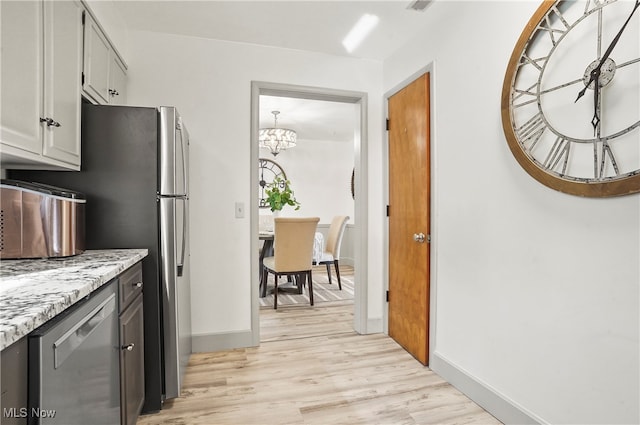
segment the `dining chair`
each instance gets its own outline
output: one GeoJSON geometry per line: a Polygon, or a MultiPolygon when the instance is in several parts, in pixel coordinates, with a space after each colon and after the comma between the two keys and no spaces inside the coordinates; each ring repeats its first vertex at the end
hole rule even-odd
{"type": "Polygon", "coordinates": [[[316,260],[316,264],[322,264],[326,265],[329,284],[332,284],[331,269],[331,264],[334,264],[339,288],[341,291],[341,280],[339,270],[339,263],[341,243],[349,216],[335,216],[332,220],[329,228],[328,235],[324,250],[319,259],[316,260]]]}
{"type": "Polygon", "coordinates": [[[263,258],[262,281],[266,284],[269,272],[273,274],[275,283],[274,293],[274,309],[277,309],[278,282],[280,276],[291,276],[298,279],[298,288],[302,289],[302,279],[307,278],[310,305],[314,305],[312,279],[312,260],[314,239],[319,217],[298,218],[282,217],[275,217],[274,222],[274,255],[263,258]]]}

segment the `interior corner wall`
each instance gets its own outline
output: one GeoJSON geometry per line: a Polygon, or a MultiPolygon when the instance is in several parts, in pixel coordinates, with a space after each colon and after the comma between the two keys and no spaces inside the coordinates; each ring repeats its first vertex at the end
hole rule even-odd
{"type": "MultiPolygon", "coordinates": [[[[387,92],[430,63],[433,67],[432,140],[432,231],[432,279],[435,314],[434,368],[449,379],[459,378],[460,388],[482,388],[473,396],[479,402],[493,394],[504,403],[497,407],[485,404],[498,418],[510,422],[509,408],[513,408],[532,421],[544,423],[589,424],[639,423],[639,372],[640,194],[608,199],[581,198],[557,192],[538,183],[518,165],[509,150],[501,127],[500,98],[503,78],[512,48],[540,2],[457,1],[435,2],[426,12],[434,17],[422,34],[384,62],[384,88],[387,92]]],[[[586,64],[576,64],[580,76],[586,64]]]]}
{"type": "MultiPolygon", "coordinates": [[[[353,143],[341,141],[321,140],[304,140],[298,139],[297,146],[279,153],[275,158],[265,150],[260,150],[260,157],[275,161],[284,170],[294,192],[295,197],[300,203],[300,209],[296,210],[287,205],[281,212],[281,217],[312,216],[320,217],[319,225],[329,225],[334,215],[346,215],[350,217],[349,223],[354,224],[354,201],[351,196],[350,183],[355,161],[353,143]]],[[[273,214],[269,208],[260,209],[260,214],[273,214]]]]}
{"type": "MultiPolygon", "coordinates": [[[[368,94],[368,112],[375,117],[382,117],[382,63],[323,54],[174,35],[131,31],[129,42],[128,100],[131,105],[175,105],[181,113],[191,136],[190,153],[191,209],[192,322],[194,337],[203,338],[219,335],[244,334],[251,329],[250,222],[250,169],[255,166],[250,157],[251,81],[258,81],[364,92],[368,94]],[[235,218],[235,202],[243,202],[247,210],[244,218],[235,218]]],[[[370,187],[380,188],[380,157],[382,130],[378,120],[369,122],[368,135],[370,187]]],[[[381,265],[377,257],[369,261],[368,292],[376,300],[367,307],[370,320],[379,320],[382,315],[382,288],[381,265]]],[[[379,234],[383,218],[381,208],[369,211],[369,228],[363,230],[369,234],[379,234]]],[[[378,242],[373,237],[368,247],[369,255],[383,252],[378,242]]],[[[369,193],[369,204],[382,205],[382,193],[369,193]]]]}

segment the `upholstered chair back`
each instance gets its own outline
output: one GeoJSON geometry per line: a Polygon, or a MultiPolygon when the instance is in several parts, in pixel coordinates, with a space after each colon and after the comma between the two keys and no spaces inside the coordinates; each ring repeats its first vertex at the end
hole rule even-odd
{"type": "Polygon", "coordinates": [[[335,216],[332,220],[330,225],[327,239],[325,247],[325,251],[331,253],[334,259],[340,259],[340,250],[342,238],[349,218],[349,216],[335,216]]]}
{"type": "Polygon", "coordinates": [[[319,218],[319,217],[294,218],[284,217],[276,217],[274,220],[274,262],[275,271],[280,272],[311,270],[314,238],[319,218]]]}

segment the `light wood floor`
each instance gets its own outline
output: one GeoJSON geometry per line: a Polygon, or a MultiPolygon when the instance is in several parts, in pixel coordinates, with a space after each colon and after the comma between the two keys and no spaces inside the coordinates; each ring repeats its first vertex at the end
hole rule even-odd
{"type": "Polygon", "coordinates": [[[313,307],[303,306],[260,310],[262,344],[258,347],[192,355],[180,398],[168,401],[159,414],[141,416],[137,424],[412,424],[501,424],[497,420],[427,368],[423,366],[387,336],[382,334],[358,335],[352,329],[352,301],[313,307]]]}

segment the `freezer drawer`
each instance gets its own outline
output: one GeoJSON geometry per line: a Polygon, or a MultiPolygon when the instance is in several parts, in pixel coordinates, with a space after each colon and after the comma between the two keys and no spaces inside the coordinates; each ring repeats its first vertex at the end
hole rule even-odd
{"type": "Polygon", "coordinates": [[[120,424],[120,415],[117,280],[113,280],[88,298],[31,333],[29,337],[29,424],[120,424]]]}

